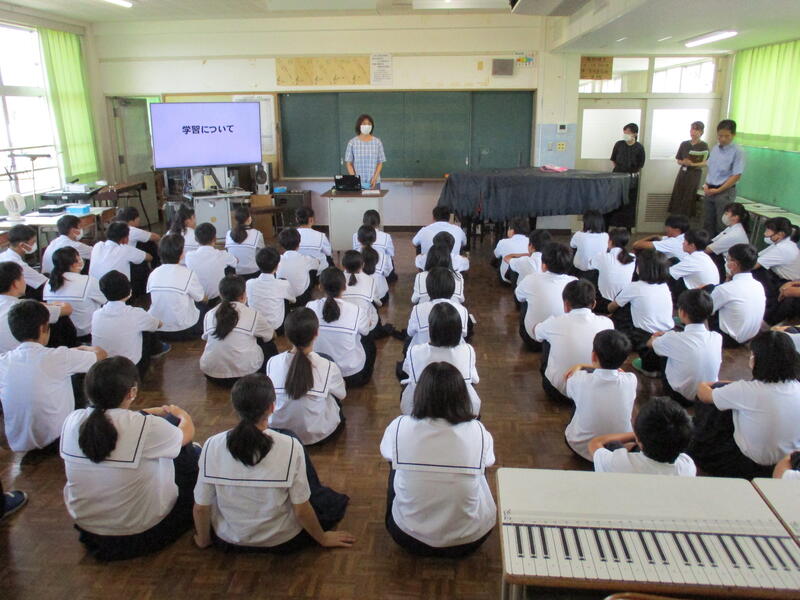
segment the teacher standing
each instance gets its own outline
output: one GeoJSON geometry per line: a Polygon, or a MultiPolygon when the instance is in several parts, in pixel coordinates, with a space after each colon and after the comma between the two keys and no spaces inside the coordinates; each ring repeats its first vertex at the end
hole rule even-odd
{"type": "Polygon", "coordinates": [[[386,160],[383,145],[380,139],[372,135],[374,128],[374,119],[369,115],[363,114],[358,117],[355,126],[356,136],[349,140],[345,154],[345,162],[349,175],[359,175],[362,183],[362,188],[375,189],[380,189],[380,175],[383,164],[386,160]]]}
{"type": "Polygon", "coordinates": [[[702,174],[702,168],[706,163],[709,151],[709,147],[707,143],[700,139],[704,131],[704,122],[696,121],[690,125],[690,139],[682,142],[675,157],[677,162],[681,167],[676,177],[668,210],[670,214],[680,214],[690,217],[694,216],[700,181],[702,174]]]}
{"type": "Polygon", "coordinates": [[[605,216],[607,226],[624,227],[630,229],[636,226],[636,214],[639,191],[639,175],[646,161],[645,150],[642,144],[638,142],[639,126],[635,123],[629,123],[623,127],[623,139],[615,142],[610,159],[613,165],[613,173],[630,173],[630,181],[628,201],[605,216]]]}

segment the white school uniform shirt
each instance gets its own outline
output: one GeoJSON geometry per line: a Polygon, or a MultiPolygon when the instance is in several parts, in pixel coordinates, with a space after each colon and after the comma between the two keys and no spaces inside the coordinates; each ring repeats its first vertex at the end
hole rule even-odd
{"type": "Polygon", "coordinates": [[[287,351],[269,359],[266,368],[266,374],[274,385],[276,394],[275,410],[268,421],[271,427],[292,430],[305,445],[316,443],[324,439],[334,432],[341,422],[339,406],[335,399],[342,401],[346,396],[346,388],[340,369],[335,363],[311,351],[307,356],[312,365],[313,383],[311,388],[304,396],[294,399],[286,392],[286,377],[295,354],[287,351]]]}
{"type": "Polygon", "coordinates": [[[376,284],[376,293],[379,298],[383,298],[389,291],[389,289],[387,277],[390,275],[393,268],[391,258],[380,250],[373,247],[376,251],[378,255],[378,259],[376,263],[374,272],[372,275],[376,284]]]}
{"type": "Polygon", "coordinates": [[[430,314],[435,304],[445,302],[451,304],[457,309],[462,322],[462,338],[466,337],[468,333],[469,314],[467,309],[462,305],[449,299],[434,299],[426,302],[422,302],[412,308],[407,327],[407,335],[411,337],[410,346],[428,343],[430,339],[428,322],[430,314]]]}
{"type": "Polygon", "coordinates": [[[739,244],[749,244],[749,238],[744,228],[741,223],[737,223],[727,227],[721,232],[713,238],[707,249],[718,255],[728,256],[728,252],[732,246],[739,244]]]}
{"type": "Polygon", "coordinates": [[[662,236],[661,240],[657,240],[653,242],[654,249],[663,254],[668,258],[674,258],[681,259],[687,254],[683,249],[683,245],[685,234],[682,233],[674,237],[662,236]]]}
{"type": "Polygon", "coordinates": [[[207,342],[198,365],[202,372],[214,378],[232,378],[253,374],[260,370],[264,360],[264,354],[256,339],[256,337],[268,342],[274,337],[274,330],[259,312],[243,303],[232,302],[239,316],[238,321],[231,332],[222,339],[218,339],[214,334],[217,323],[217,315],[219,305],[207,312],[204,318],[204,330],[201,338],[207,342]]]}
{"type": "Polygon", "coordinates": [[[445,231],[451,234],[455,238],[455,243],[451,253],[454,256],[459,255],[462,247],[466,245],[467,241],[465,233],[463,229],[457,225],[444,221],[437,221],[422,228],[417,232],[412,240],[413,246],[419,246],[422,254],[427,254],[433,244],[433,238],[440,232],[445,231]]]}
{"type": "Polygon", "coordinates": [[[237,267],[238,261],[235,256],[226,251],[221,251],[211,246],[201,246],[196,249],[185,254],[185,265],[195,273],[204,289],[205,295],[209,300],[219,297],[219,283],[225,276],[225,267],[237,267]]]}
{"type": "MultiPolygon", "coordinates": [[[[428,271],[423,271],[415,275],[411,300],[412,305],[431,300],[427,290],[427,283],[428,271]]],[[[453,296],[451,296],[451,300],[463,304],[465,300],[464,291],[464,280],[462,274],[453,271],[455,287],[453,296]]]]}
{"type": "Polygon", "coordinates": [[[35,289],[37,289],[47,282],[48,278],[31,267],[24,261],[20,255],[10,248],[0,253],[0,262],[14,262],[22,267],[23,276],[27,285],[35,289]]]}
{"type": "Polygon", "coordinates": [[[236,268],[236,273],[240,275],[248,275],[259,271],[255,258],[258,251],[265,247],[263,236],[257,229],[248,229],[246,238],[240,243],[234,242],[231,236],[231,231],[226,232],[225,245],[226,250],[236,257],[238,261],[236,268]]]}
{"type": "Polygon", "coordinates": [[[687,289],[692,289],[701,288],[707,285],[719,285],[719,271],[716,265],[712,259],[705,251],[698,250],[691,253],[685,254],[678,263],[670,267],[669,271],[670,275],[673,279],[683,279],[687,289]]]}
{"type": "Polygon", "coordinates": [[[764,316],[766,299],[763,285],[752,277],[751,272],[735,274],[730,281],[725,282],[715,287],[711,293],[714,313],[719,311],[719,328],[740,343],[745,343],[754,337],[759,331],[764,316]]]}
{"type": "Polygon", "coordinates": [[[606,252],[608,245],[609,236],[606,232],[598,233],[578,231],[574,233],[570,241],[570,247],[575,248],[576,252],[573,258],[573,263],[576,268],[583,271],[587,271],[593,268],[590,264],[590,260],[599,254],[606,252]]]}
{"type": "Polygon", "coordinates": [[[770,269],[781,279],[793,281],[800,279],[800,249],[796,243],[787,237],[783,239],[779,242],[768,246],[759,252],[758,259],[758,264],[765,268],[770,269]]]}
{"type": "Polygon", "coordinates": [[[619,292],[628,284],[632,281],[632,278],[635,271],[635,259],[626,264],[622,264],[618,258],[622,248],[614,247],[607,251],[599,253],[589,260],[589,269],[598,269],[598,289],[602,297],[608,300],[614,300],[619,292]]]}
{"type": "Polygon", "coordinates": [[[123,245],[109,240],[98,242],[93,246],[88,274],[99,281],[105,274],[113,270],[118,271],[130,279],[130,263],[139,264],[145,261],[146,257],[145,252],[127,244],[123,245]]]}
{"type": "Polygon", "coordinates": [[[518,283],[529,274],[542,272],[541,252],[537,251],[527,256],[512,258],[508,263],[510,269],[518,274],[518,283]]]}
{"type": "Polygon", "coordinates": [[[377,285],[373,276],[360,272],[355,274],[356,280],[355,285],[350,285],[349,281],[352,274],[345,273],[347,284],[342,294],[341,299],[359,306],[368,316],[369,326],[370,332],[378,324],[379,318],[376,306],[381,306],[380,298],[377,294],[377,285]]]}
{"type": "Polygon", "coordinates": [[[395,471],[394,484],[395,498],[391,509],[394,521],[403,532],[428,545],[439,548],[466,544],[476,541],[488,533],[495,525],[497,509],[485,476],[485,468],[494,464],[493,439],[480,421],[474,420],[454,425],[443,419],[415,419],[409,416],[399,416],[392,421],[385,431],[380,446],[382,456],[391,462],[395,471]]]}
{"type": "Polygon", "coordinates": [[[675,324],[673,317],[673,306],[671,293],[667,284],[652,284],[639,280],[627,284],[616,297],[615,302],[621,307],[630,303],[633,325],[638,328],[651,333],[671,330],[675,324]]]}
{"type": "Polygon", "coordinates": [[[562,294],[564,287],[570,282],[576,280],[572,275],[560,274],[545,271],[531,274],[519,281],[515,289],[515,296],[519,302],[527,302],[527,310],[524,320],[525,329],[529,336],[533,337],[533,330],[536,325],[551,316],[564,314],[564,308],[562,294]]]}
{"type": "Polygon", "coordinates": [[[162,264],[149,274],[146,291],[151,295],[151,305],[148,312],[163,323],[161,330],[168,332],[181,331],[189,328],[196,324],[200,316],[200,312],[194,303],[204,300],[204,289],[196,274],[184,266],[177,264],[162,264]]]}
{"type": "Polygon", "coordinates": [[[95,353],[63,347],[48,348],[36,342],[26,341],[13,350],[0,355],[0,396],[2,403],[7,441],[12,450],[19,452],[45,447],[59,437],[64,421],[74,409],[75,402],[70,375],[86,372],[96,361],[95,353]]]}
{"type": "Polygon", "coordinates": [[[596,315],[588,308],[579,308],[562,315],[553,316],[538,324],[534,329],[534,337],[537,341],[550,343],[550,351],[545,376],[556,389],[566,396],[566,384],[565,375],[568,369],[577,364],[587,364],[591,363],[594,336],[601,331],[614,328],[613,323],[608,317],[596,315]]]}
{"type": "Polygon", "coordinates": [[[743,454],[760,465],[773,465],[786,455],[800,448],[800,382],[795,380],[776,383],[766,383],[756,380],[748,381],[740,380],[711,391],[714,404],[719,410],[733,410],[734,440],[743,454]]]}
{"type": "Polygon", "coordinates": [[[327,235],[312,228],[308,227],[298,227],[297,230],[301,238],[300,244],[298,251],[302,254],[314,257],[322,264],[328,263],[326,257],[331,256],[331,246],[327,235]]]}
{"type": "Polygon", "coordinates": [[[693,401],[697,393],[697,387],[700,382],[717,381],[722,360],[722,337],[719,333],[709,331],[704,324],[686,324],[684,331],[669,331],[653,340],[653,350],[660,356],[668,357],[665,373],[669,386],[688,400],[693,401]]]}
{"type": "MultiPolygon", "coordinates": [[[[393,259],[395,255],[395,249],[391,235],[381,230],[376,229],[376,240],[372,247],[383,251],[393,259]]],[[[358,251],[361,249],[361,245],[358,239],[358,234],[354,232],[352,239],[352,249],[358,251]]]]}
{"type": "Polygon", "coordinates": [[[573,374],[566,382],[566,394],[575,404],[575,412],[565,431],[565,437],[570,447],[577,453],[591,462],[592,457],[588,450],[589,441],[599,435],[628,432],[632,431],[631,417],[637,390],[637,378],[635,374],[621,371],[617,369],[606,369],[598,368],[591,372],[580,370],[573,374]]]}
{"type": "MultiPolygon", "coordinates": [[[[11,333],[8,318],[8,313],[15,303],[22,301],[21,299],[5,294],[0,294],[0,353],[8,352],[18,347],[21,342],[11,333]]],[[[58,306],[47,305],[50,314],[49,321],[50,325],[56,323],[60,317],[61,312],[58,306]]]]}
{"type": "Polygon", "coordinates": [[[291,289],[290,281],[276,278],[275,274],[261,273],[257,278],[249,279],[246,283],[247,304],[259,312],[267,321],[273,329],[279,329],[283,324],[285,316],[285,301],[294,303],[296,298],[291,289]]]}
{"type": "MultiPolygon", "coordinates": [[[[454,271],[460,273],[468,271],[470,266],[469,258],[461,255],[451,255],[452,263],[452,267],[454,271]]],[[[416,256],[415,261],[415,265],[419,270],[424,270],[427,260],[427,254],[421,254],[416,256]]]]}
{"type": "Polygon", "coordinates": [[[306,291],[310,284],[310,271],[316,271],[320,269],[319,261],[311,257],[303,255],[296,251],[292,250],[287,250],[282,255],[276,273],[277,278],[286,280],[289,282],[292,295],[299,297],[306,291]]]}
{"type": "Polygon", "coordinates": [[[410,415],[413,410],[413,402],[416,386],[423,370],[430,364],[436,362],[446,362],[456,367],[461,374],[467,387],[472,406],[472,414],[476,417],[480,415],[481,401],[473,386],[480,381],[476,367],[476,354],[473,347],[462,340],[456,347],[441,347],[433,346],[429,343],[410,346],[406,355],[403,365],[403,371],[409,376],[400,383],[405,386],[401,394],[401,402],[400,406],[401,414],[410,415]]]}
{"type": "Polygon", "coordinates": [[[181,259],[180,262],[181,265],[185,265],[185,258],[186,254],[199,248],[199,244],[196,239],[195,234],[195,229],[188,227],[186,227],[185,231],[181,234],[184,239],[184,254],[181,259]]]}
{"type": "Polygon", "coordinates": [[[366,355],[361,342],[361,336],[369,335],[369,326],[368,315],[356,305],[339,299],[336,300],[340,310],[340,318],[329,323],[323,319],[323,306],[326,300],[322,298],[309,302],[306,306],[315,312],[319,320],[319,333],[314,343],[314,351],[325,354],[331,357],[340,369],[344,378],[358,373],[365,367],[366,355]]]}
{"type": "Polygon", "coordinates": [[[511,237],[502,239],[498,241],[494,251],[494,256],[500,260],[500,273],[502,280],[508,282],[507,275],[509,264],[502,260],[506,255],[513,254],[527,253],[529,240],[527,235],[516,234],[511,237]]]}
{"type": "Polygon", "coordinates": [[[142,358],[142,331],[156,331],[159,326],[159,320],[141,308],[127,305],[124,301],[110,301],[92,314],[92,345],[99,346],[107,352],[109,357],[118,356],[123,356],[137,364],[142,358]]]}
{"type": "Polygon", "coordinates": [[[783,333],[786,333],[791,339],[795,347],[796,351],[796,352],[800,353],[800,333],[794,333],[786,331],[783,333]]]}
{"type": "Polygon", "coordinates": [[[144,532],[161,522],[173,508],[178,496],[173,460],[180,453],[183,436],[181,430],[160,417],[120,408],[105,410],[105,417],[113,422],[118,434],[116,446],[105,460],[95,463],[86,457],[78,443],[81,425],[94,409],[87,408],[73,411],[65,422],[61,438],[60,453],[64,461],[67,482],[64,491],[65,504],[70,515],[80,527],[97,535],[116,536],[132,535],[144,532]]]}
{"type": "Polygon", "coordinates": [[[268,429],[263,433],[273,441],[269,454],[253,467],[245,465],[233,457],[227,449],[227,431],[212,436],[205,442],[199,461],[199,473],[194,492],[195,504],[211,507],[211,524],[216,535],[228,543],[244,546],[263,547],[277,546],[294,538],[303,529],[295,515],[293,506],[304,503],[310,499],[310,489],[306,474],[305,456],[300,442],[292,437],[268,429]]]}
{"type": "Polygon", "coordinates": [[[787,469],[783,474],[781,478],[784,479],[800,480],[800,471],[793,469],[787,469]]]}
{"type": "MultiPolygon", "coordinates": [[[[146,243],[150,241],[150,237],[151,233],[143,229],[130,225],[129,226],[129,239],[128,244],[135,247],[137,243],[146,243]]],[[[186,245],[186,239],[183,244],[186,245]]]]}
{"type": "Polygon", "coordinates": [[[693,458],[682,452],[673,463],[665,463],[656,461],[646,456],[641,452],[630,452],[624,448],[620,448],[612,452],[605,448],[600,448],[594,452],[593,460],[595,472],[634,473],[692,477],[696,476],[696,467],[693,458]]]}
{"type": "Polygon", "coordinates": [[[89,260],[91,256],[92,247],[79,241],[73,240],[68,236],[62,234],[50,242],[45,249],[42,259],[42,273],[50,274],[54,266],[53,261],[53,255],[56,250],[65,247],[72,247],[76,249],[82,259],[89,260]]]}
{"type": "Polygon", "coordinates": [[[91,276],[69,272],[64,274],[64,284],[57,290],[53,291],[49,282],[45,287],[43,294],[44,302],[56,301],[69,303],[72,307],[70,318],[76,329],[78,337],[88,335],[91,331],[92,317],[93,313],[106,303],[106,298],[100,290],[98,281],[91,276]]]}

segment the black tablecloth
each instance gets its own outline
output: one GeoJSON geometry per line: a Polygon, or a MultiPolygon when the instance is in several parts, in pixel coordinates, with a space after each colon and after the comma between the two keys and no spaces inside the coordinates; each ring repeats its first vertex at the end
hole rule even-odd
{"type": "Polygon", "coordinates": [[[449,208],[459,216],[481,216],[486,220],[503,221],[515,216],[540,216],[574,214],[581,214],[590,209],[595,209],[605,214],[628,202],[629,174],[574,170],[559,173],[545,172],[537,168],[513,168],[458,172],[450,174],[441,192],[438,204],[449,208]]]}

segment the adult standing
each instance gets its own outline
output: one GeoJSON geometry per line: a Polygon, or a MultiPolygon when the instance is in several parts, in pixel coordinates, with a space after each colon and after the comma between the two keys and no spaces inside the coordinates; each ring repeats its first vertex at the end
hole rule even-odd
{"type": "Polygon", "coordinates": [[[736,122],[728,118],[719,122],[717,129],[717,138],[718,144],[712,148],[707,162],[708,169],[706,181],[703,187],[705,196],[704,203],[704,228],[713,236],[720,232],[724,227],[721,220],[725,207],[736,200],[736,184],[740,179],[743,172],[745,162],[743,150],[737,145],[733,143],[736,132],[736,122]]]}
{"type": "Polygon", "coordinates": [[[608,227],[617,226],[629,228],[635,227],[636,219],[636,207],[638,202],[639,184],[639,174],[645,163],[645,150],[642,144],[637,141],[639,130],[638,125],[634,123],[629,123],[623,127],[623,139],[615,142],[610,159],[613,164],[613,173],[629,173],[631,176],[628,199],[627,203],[612,211],[605,216],[608,227]]]}
{"type": "Polygon", "coordinates": [[[345,153],[345,162],[349,174],[360,176],[363,189],[380,189],[380,175],[383,164],[386,160],[383,145],[380,139],[372,135],[374,128],[374,120],[369,114],[363,114],[358,117],[355,127],[356,136],[349,140],[345,153]]]}
{"type": "Polygon", "coordinates": [[[670,214],[681,214],[691,217],[695,215],[695,210],[698,190],[703,167],[709,154],[709,147],[707,143],[700,139],[704,131],[704,122],[696,121],[690,125],[690,139],[682,142],[679,147],[675,157],[680,168],[676,177],[668,210],[670,214]]]}

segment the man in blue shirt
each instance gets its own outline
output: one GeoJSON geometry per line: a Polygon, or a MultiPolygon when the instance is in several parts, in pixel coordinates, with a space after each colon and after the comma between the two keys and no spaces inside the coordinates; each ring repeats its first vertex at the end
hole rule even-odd
{"type": "Polygon", "coordinates": [[[733,142],[736,132],[736,121],[726,119],[719,122],[717,129],[718,144],[712,148],[707,163],[708,170],[706,180],[703,188],[705,196],[704,201],[704,227],[712,237],[725,228],[721,221],[725,207],[736,200],[736,184],[741,177],[744,167],[744,154],[741,148],[733,142]]]}

